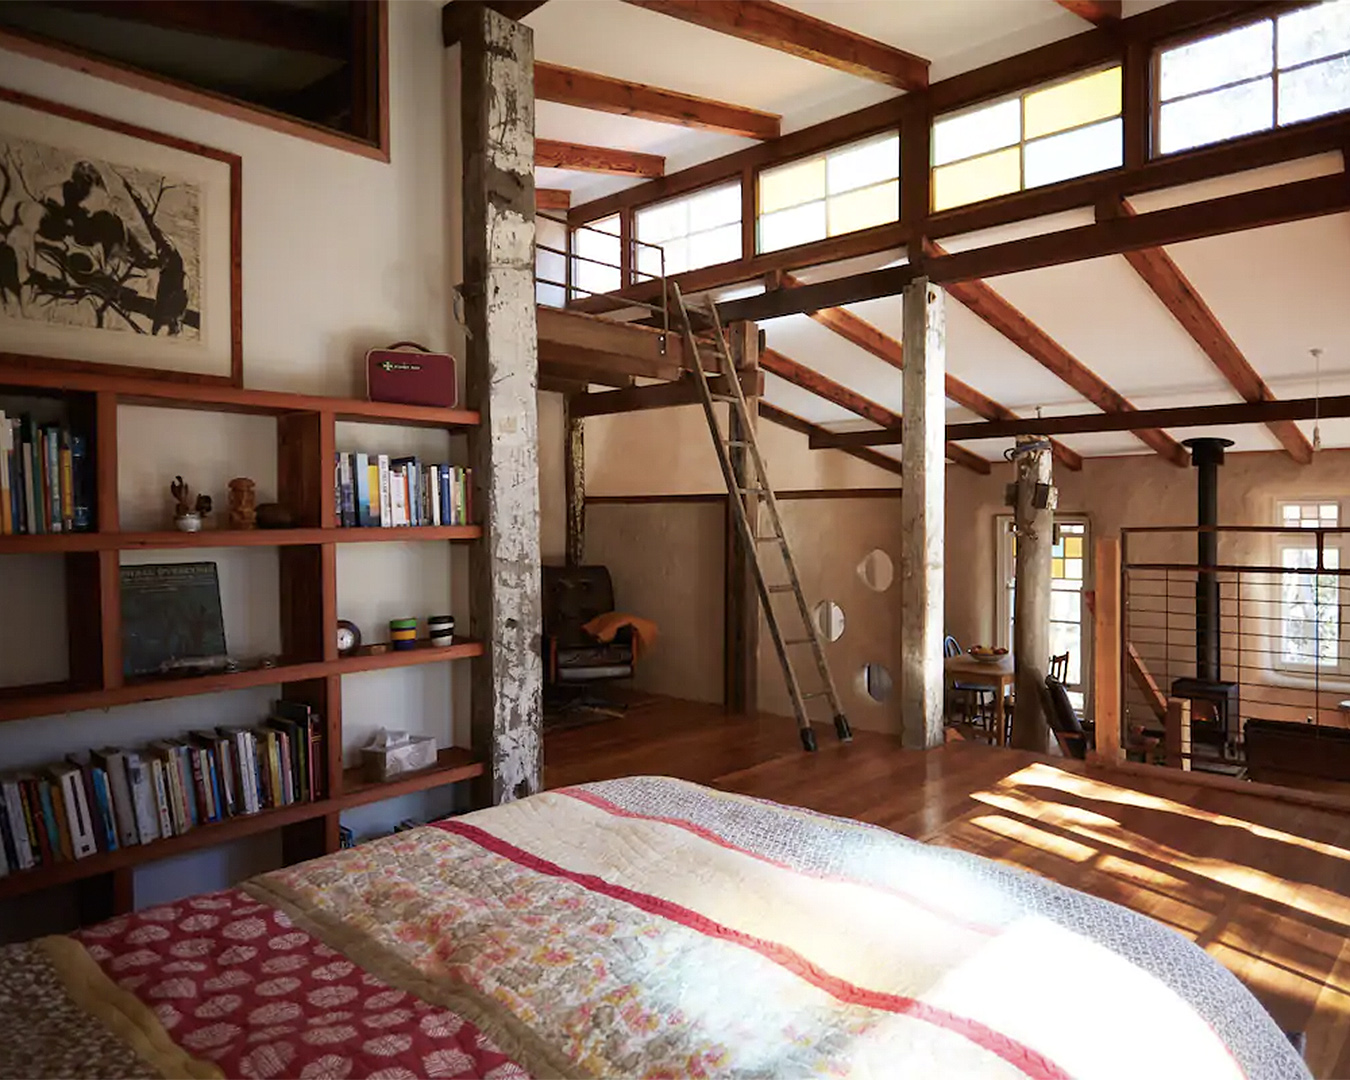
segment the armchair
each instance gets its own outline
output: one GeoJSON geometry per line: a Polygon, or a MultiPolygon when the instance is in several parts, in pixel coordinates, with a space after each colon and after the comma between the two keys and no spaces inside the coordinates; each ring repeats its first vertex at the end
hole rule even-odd
{"type": "Polygon", "coordinates": [[[631,627],[621,628],[610,643],[601,642],[584,629],[586,622],[615,609],[613,585],[607,568],[603,566],[562,567],[544,566],[543,571],[543,618],[545,677],[546,687],[557,691],[564,687],[582,688],[594,682],[632,677],[636,661],[634,633],[631,627]]]}

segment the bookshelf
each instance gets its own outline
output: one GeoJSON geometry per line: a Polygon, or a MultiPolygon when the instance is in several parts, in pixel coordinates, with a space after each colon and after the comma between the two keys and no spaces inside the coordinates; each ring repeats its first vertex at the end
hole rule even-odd
{"type": "Polygon", "coordinates": [[[360,672],[456,661],[482,655],[481,643],[459,639],[452,646],[338,656],[336,545],[352,543],[470,543],[482,537],[478,525],[375,528],[337,528],[333,473],[338,423],[344,421],[465,431],[480,422],[475,412],[236,388],[205,382],[152,380],[96,372],[55,370],[0,361],[0,395],[59,399],[88,436],[95,528],[90,532],[0,536],[0,554],[51,554],[62,558],[66,585],[68,677],[64,682],[0,687],[0,723],[81,711],[262,686],[277,686],[281,696],[310,705],[323,719],[327,794],[320,800],[283,806],[196,827],[180,836],[11,873],[0,880],[0,900],[74,882],[80,884],[82,917],[95,920],[130,909],[133,873],[140,864],[274,830],[281,832],[283,859],[289,863],[337,850],[341,810],[477,777],[484,768],[467,749],[442,748],[435,766],[385,783],[364,783],[358,770],[343,770],[342,676],[360,672]],[[122,675],[121,552],[231,547],[276,548],[279,572],[281,657],[275,666],[176,678],[130,679],[122,675]],[[294,512],[297,527],[277,530],[121,532],[119,525],[118,408],[124,404],[270,416],[276,421],[277,500],[294,512]]]}

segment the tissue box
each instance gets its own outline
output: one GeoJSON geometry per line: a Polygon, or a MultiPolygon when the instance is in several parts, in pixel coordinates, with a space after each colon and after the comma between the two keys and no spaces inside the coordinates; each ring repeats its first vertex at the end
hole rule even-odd
{"type": "Polygon", "coordinates": [[[365,779],[372,782],[388,781],[402,774],[433,766],[438,758],[435,738],[428,736],[412,736],[408,741],[392,747],[365,747],[361,749],[365,779]]]}

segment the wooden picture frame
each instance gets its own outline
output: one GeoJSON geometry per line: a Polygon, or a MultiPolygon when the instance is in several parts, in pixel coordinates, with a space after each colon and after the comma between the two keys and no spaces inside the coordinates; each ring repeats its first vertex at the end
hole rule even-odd
{"type": "Polygon", "coordinates": [[[91,371],[201,383],[242,386],[241,196],[243,163],[238,155],[5,88],[0,88],[0,362],[14,365],[91,371]]]}

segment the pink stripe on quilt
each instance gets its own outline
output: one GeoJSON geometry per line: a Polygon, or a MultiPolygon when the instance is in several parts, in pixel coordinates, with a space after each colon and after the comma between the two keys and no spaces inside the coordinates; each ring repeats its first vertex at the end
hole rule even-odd
{"type": "Polygon", "coordinates": [[[624,808],[594,793],[576,788],[562,788],[551,793],[577,799],[615,816],[659,822],[683,829],[709,842],[783,870],[822,881],[857,886],[900,898],[934,916],[973,933],[992,937],[1002,929],[992,925],[967,921],[937,907],[910,892],[890,886],[884,886],[858,881],[841,876],[800,869],[753,850],[736,845],[705,827],[684,819],[644,814],[624,808]]]}
{"type": "Polygon", "coordinates": [[[535,872],[568,880],[590,891],[616,899],[711,937],[748,948],[844,1003],[880,1010],[927,1022],[961,1036],[1008,1062],[1033,1080],[1071,1080],[1070,1074],[1041,1054],[978,1021],[932,1006],[914,998],[866,989],[824,971],[788,947],[734,930],[683,906],[609,882],[594,875],[573,872],[518,847],[474,825],[452,820],[433,823],[435,827],[463,838],[535,872]]]}

